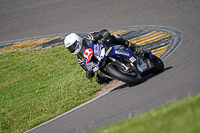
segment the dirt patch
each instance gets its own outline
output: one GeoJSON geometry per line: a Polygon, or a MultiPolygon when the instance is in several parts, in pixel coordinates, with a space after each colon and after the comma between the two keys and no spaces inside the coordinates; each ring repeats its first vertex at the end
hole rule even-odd
{"type": "Polygon", "coordinates": [[[124,82],[121,81],[115,80],[113,81],[108,84],[103,85],[103,87],[94,95],[96,96],[100,95],[111,90],[120,85],[124,82]]]}

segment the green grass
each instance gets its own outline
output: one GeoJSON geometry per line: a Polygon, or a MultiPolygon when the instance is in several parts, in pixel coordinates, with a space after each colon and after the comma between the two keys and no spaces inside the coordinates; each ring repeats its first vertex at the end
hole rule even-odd
{"type": "Polygon", "coordinates": [[[200,93],[192,97],[182,100],[178,102],[166,105],[164,105],[147,113],[141,115],[135,118],[130,117],[128,119],[100,129],[93,132],[91,133],[199,133],[200,131],[200,93]]]}
{"type": "Polygon", "coordinates": [[[55,47],[46,51],[41,49],[37,51],[32,50],[28,50],[18,51],[2,54],[0,54],[0,112],[0,132],[21,132],[25,131],[67,111],[93,98],[95,92],[101,87],[95,81],[91,82],[87,78],[86,80],[85,74],[82,69],[77,62],[76,56],[70,54],[67,49],[63,46],[64,47],[55,47]]]}

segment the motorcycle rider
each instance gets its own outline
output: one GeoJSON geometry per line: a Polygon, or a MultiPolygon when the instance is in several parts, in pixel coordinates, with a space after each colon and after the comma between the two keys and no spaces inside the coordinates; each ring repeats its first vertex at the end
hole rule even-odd
{"type": "MultiPolygon", "coordinates": [[[[83,59],[83,52],[89,47],[92,40],[94,41],[94,44],[101,43],[106,44],[104,45],[111,44],[115,44],[122,45],[135,51],[139,54],[143,54],[143,47],[138,46],[135,44],[133,44],[127,40],[123,39],[120,35],[116,34],[112,35],[110,33],[107,29],[104,29],[98,32],[93,32],[87,35],[85,38],[81,39],[77,34],[73,33],[70,34],[65,37],[64,41],[65,47],[69,50],[71,54],[77,55],[78,62],[81,67],[86,71],[86,76],[88,79],[92,79],[94,77],[95,73],[92,71],[88,71],[86,67],[86,63],[84,63],[83,59]]],[[[112,80],[107,78],[106,78],[97,73],[96,78],[96,82],[100,84],[107,83],[108,83],[112,80]]]]}

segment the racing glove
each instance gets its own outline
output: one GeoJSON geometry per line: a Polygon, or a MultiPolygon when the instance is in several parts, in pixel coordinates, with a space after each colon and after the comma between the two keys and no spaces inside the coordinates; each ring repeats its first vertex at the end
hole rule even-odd
{"type": "Polygon", "coordinates": [[[90,71],[86,71],[86,76],[88,79],[92,79],[95,75],[96,74],[90,71]]]}

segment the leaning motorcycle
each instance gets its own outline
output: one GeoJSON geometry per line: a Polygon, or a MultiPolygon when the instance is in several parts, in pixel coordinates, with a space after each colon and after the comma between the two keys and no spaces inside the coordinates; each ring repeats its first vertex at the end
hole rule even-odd
{"type": "Polygon", "coordinates": [[[144,54],[142,55],[137,54],[137,52],[133,51],[132,50],[121,45],[112,44],[108,45],[101,44],[95,44],[92,40],[89,49],[92,50],[92,57],[90,55],[90,59],[92,58],[92,61],[88,61],[88,56],[85,56],[85,60],[86,66],[89,71],[98,72],[102,77],[110,79],[117,79],[130,84],[137,84],[142,82],[144,77],[149,75],[153,73],[154,74],[161,73],[164,69],[164,65],[162,60],[156,56],[154,55],[149,51],[144,51],[144,54]]]}

